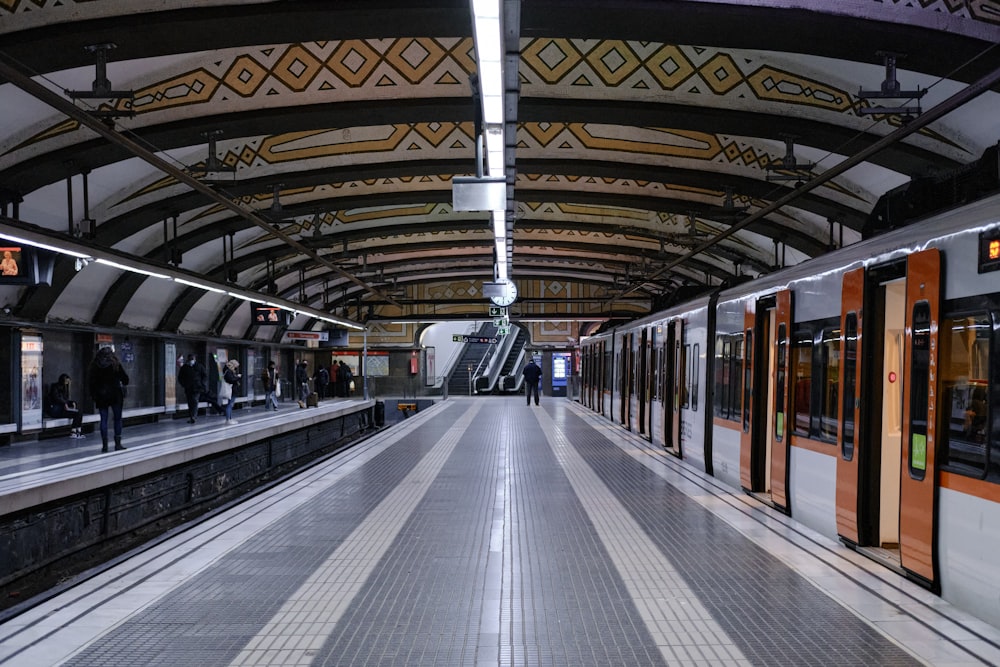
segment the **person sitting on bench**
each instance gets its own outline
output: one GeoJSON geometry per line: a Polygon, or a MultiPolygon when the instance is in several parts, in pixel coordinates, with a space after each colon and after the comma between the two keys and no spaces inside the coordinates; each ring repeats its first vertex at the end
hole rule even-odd
{"type": "Polygon", "coordinates": [[[47,411],[50,417],[58,419],[65,418],[72,419],[70,438],[85,438],[81,431],[83,415],[79,409],[77,403],[69,398],[70,377],[65,373],[60,375],[57,381],[51,384],[47,399],[47,411]]]}

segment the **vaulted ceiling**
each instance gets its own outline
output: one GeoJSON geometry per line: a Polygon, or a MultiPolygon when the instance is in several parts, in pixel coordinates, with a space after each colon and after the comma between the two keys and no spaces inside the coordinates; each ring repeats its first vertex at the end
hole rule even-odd
{"type": "MultiPolygon", "coordinates": [[[[493,280],[493,234],[487,214],[452,210],[452,178],[475,173],[475,103],[470,85],[476,62],[468,0],[435,1],[0,0],[0,135],[0,233],[28,229],[203,277],[371,325],[485,316],[482,282],[493,280]],[[132,92],[130,97],[73,95],[102,87],[100,57],[106,57],[107,89],[132,92]],[[166,171],[143,157],[148,153],[174,168],[166,171]]],[[[756,276],[854,242],[880,195],[916,176],[934,176],[973,161],[1000,138],[1000,96],[992,78],[1000,67],[1000,11],[992,1],[828,1],[502,0],[508,57],[518,65],[506,112],[511,133],[508,169],[511,276],[521,291],[513,316],[580,320],[640,316],[685,289],[756,276]],[[891,78],[883,53],[897,54],[895,75],[902,90],[922,89],[921,111],[945,109],[930,123],[915,114],[867,112],[873,105],[913,106],[918,101],[863,99],[860,90],[879,90],[891,78]],[[950,100],[986,79],[989,83],[959,104],[950,100]],[[831,177],[838,164],[866,151],[872,153],[831,177]]],[[[92,264],[80,270],[69,257],[59,260],[52,287],[0,287],[19,318],[266,339],[280,333],[254,327],[242,300],[92,264]]],[[[303,313],[295,327],[321,324],[303,313]]]]}

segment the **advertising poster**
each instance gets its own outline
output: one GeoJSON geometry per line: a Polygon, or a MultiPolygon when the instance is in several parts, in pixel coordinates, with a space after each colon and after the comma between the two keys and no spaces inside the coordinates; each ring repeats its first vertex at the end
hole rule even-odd
{"type": "Polygon", "coordinates": [[[177,358],[176,344],[172,343],[165,343],[164,352],[165,402],[165,412],[170,413],[175,412],[177,403],[176,388],[176,374],[181,360],[177,358]]]}
{"type": "Polygon", "coordinates": [[[425,382],[426,386],[435,386],[436,377],[435,348],[433,347],[429,347],[425,349],[425,371],[426,369],[425,382]]]}
{"type": "Polygon", "coordinates": [[[21,425],[22,429],[41,427],[42,423],[42,362],[43,342],[41,337],[36,335],[23,335],[21,342],[21,372],[22,378],[21,395],[22,399],[21,414],[21,425]]]}

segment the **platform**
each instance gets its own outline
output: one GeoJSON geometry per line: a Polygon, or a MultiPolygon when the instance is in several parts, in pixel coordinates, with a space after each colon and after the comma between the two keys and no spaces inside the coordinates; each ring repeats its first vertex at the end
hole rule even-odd
{"type": "Polygon", "coordinates": [[[522,397],[453,398],[431,407],[265,492],[170,535],[0,626],[0,665],[168,665],[172,667],[224,665],[972,665],[1000,663],[1000,633],[886,569],[802,527],[747,495],[737,494],[566,399],[543,398],[541,406],[525,406],[522,397]]]}

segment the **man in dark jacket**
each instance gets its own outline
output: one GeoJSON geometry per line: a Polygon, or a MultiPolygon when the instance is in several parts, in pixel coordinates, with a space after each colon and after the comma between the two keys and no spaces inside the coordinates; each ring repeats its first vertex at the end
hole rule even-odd
{"type": "Polygon", "coordinates": [[[310,392],[309,385],[308,363],[304,358],[297,363],[295,370],[295,380],[297,389],[299,408],[306,408],[306,400],[310,392]]]}
{"type": "Polygon", "coordinates": [[[533,393],[535,405],[539,405],[539,387],[542,371],[532,358],[522,371],[524,379],[526,397],[528,406],[531,404],[531,398],[533,393]]]}
{"type": "Polygon", "coordinates": [[[315,390],[318,396],[318,400],[322,400],[326,395],[328,385],[330,381],[330,376],[328,371],[320,364],[316,373],[313,379],[315,390]]]}
{"type": "Polygon", "coordinates": [[[178,381],[184,389],[188,405],[189,416],[188,423],[195,423],[201,395],[208,392],[207,381],[207,371],[204,365],[197,360],[194,354],[188,354],[186,363],[178,372],[178,381]]]}

